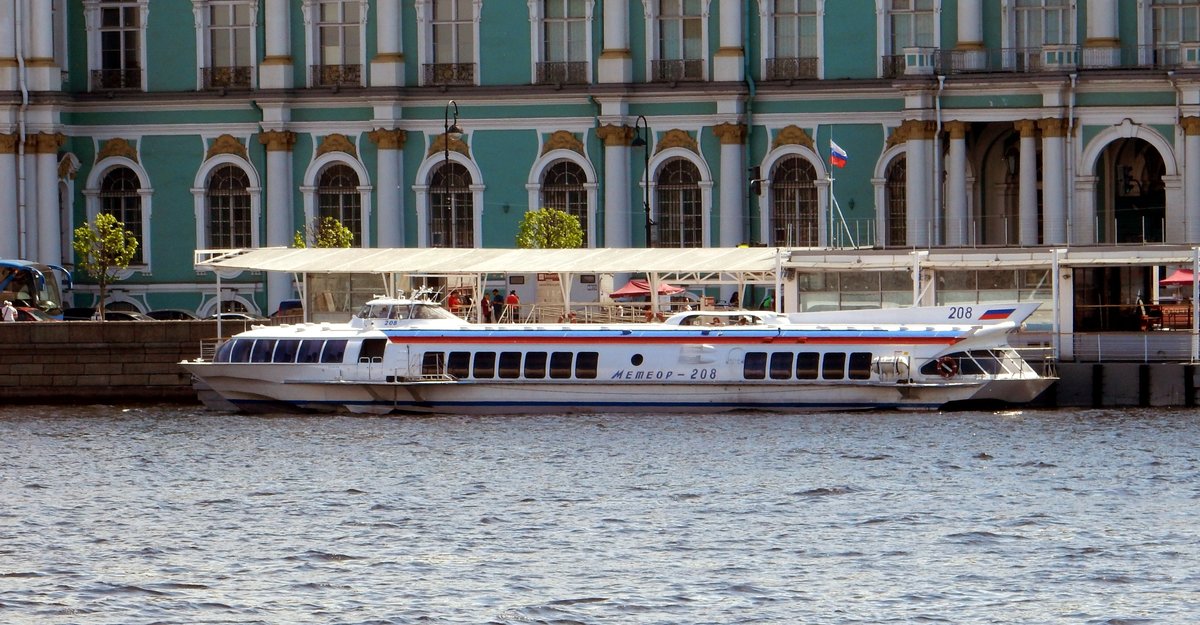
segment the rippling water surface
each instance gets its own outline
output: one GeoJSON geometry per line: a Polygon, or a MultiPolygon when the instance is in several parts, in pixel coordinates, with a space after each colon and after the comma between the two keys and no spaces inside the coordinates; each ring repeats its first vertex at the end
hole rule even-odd
{"type": "Polygon", "coordinates": [[[1174,624],[1200,622],[1200,413],[1089,411],[971,413],[453,418],[223,415],[179,406],[127,407],[0,407],[0,622],[11,624],[265,623],[725,624],[991,623],[1174,624]]]}

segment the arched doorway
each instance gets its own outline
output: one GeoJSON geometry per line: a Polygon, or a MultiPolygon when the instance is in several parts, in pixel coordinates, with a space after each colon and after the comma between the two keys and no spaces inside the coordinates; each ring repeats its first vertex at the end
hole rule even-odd
{"type": "Polygon", "coordinates": [[[1104,243],[1130,243],[1161,242],[1165,241],[1166,192],[1164,182],[1165,164],[1157,149],[1147,141],[1137,138],[1120,138],[1106,146],[1097,162],[1096,227],[1097,241],[1104,243]]]}

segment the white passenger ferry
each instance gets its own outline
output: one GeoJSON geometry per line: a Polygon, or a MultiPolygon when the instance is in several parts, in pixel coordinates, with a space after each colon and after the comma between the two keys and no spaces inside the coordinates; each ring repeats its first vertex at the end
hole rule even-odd
{"type": "Polygon", "coordinates": [[[367,304],[348,322],[255,327],[222,343],[212,359],[181,362],[199,383],[236,408],[247,411],[344,409],[358,413],[427,413],[482,414],[553,412],[709,412],[747,409],[777,411],[868,409],[936,409],[965,402],[1024,403],[1034,399],[1055,380],[1030,366],[1006,339],[1037,308],[1037,303],[780,314],[760,311],[690,311],[676,314],[659,323],[570,324],[473,324],[453,315],[421,292],[410,297],[376,299],[367,304]]]}

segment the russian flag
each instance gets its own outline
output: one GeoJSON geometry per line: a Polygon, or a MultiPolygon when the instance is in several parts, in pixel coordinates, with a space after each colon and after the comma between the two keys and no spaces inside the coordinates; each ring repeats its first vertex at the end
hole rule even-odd
{"type": "Polygon", "coordinates": [[[832,165],[839,168],[844,168],[848,159],[846,152],[831,139],[830,144],[831,151],[830,156],[830,160],[832,165]]]}
{"type": "Polygon", "coordinates": [[[1007,308],[1003,309],[990,309],[980,316],[979,320],[987,320],[1006,319],[1016,310],[1012,308],[1007,308]]]}

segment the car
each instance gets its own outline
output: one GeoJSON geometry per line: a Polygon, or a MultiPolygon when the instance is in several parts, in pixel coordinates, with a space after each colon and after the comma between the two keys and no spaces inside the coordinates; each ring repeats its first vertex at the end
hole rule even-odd
{"type": "Polygon", "coordinates": [[[106,310],[104,312],[104,320],[109,321],[154,321],[154,319],[144,314],[139,312],[119,310],[106,310]]]}
{"type": "Polygon", "coordinates": [[[224,320],[247,321],[266,321],[268,317],[266,317],[252,313],[242,312],[225,312],[223,313],[215,313],[208,318],[211,320],[215,320],[219,319],[224,320]]]}
{"type": "Polygon", "coordinates": [[[41,309],[30,307],[17,307],[17,321],[33,321],[37,322],[46,321],[59,321],[41,309]]]}
{"type": "Polygon", "coordinates": [[[147,312],[146,315],[156,320],[172,320],[176,321],[197,320],[197,316],[188,311],[176,309],[162,309],[147,312]]]}
{"type": "Polygon", "coordinates": [[[90,307],[75,307],[64,309],[63,316],[63,320],[92,320],[95,313],[95,309],[90,307]]]}

